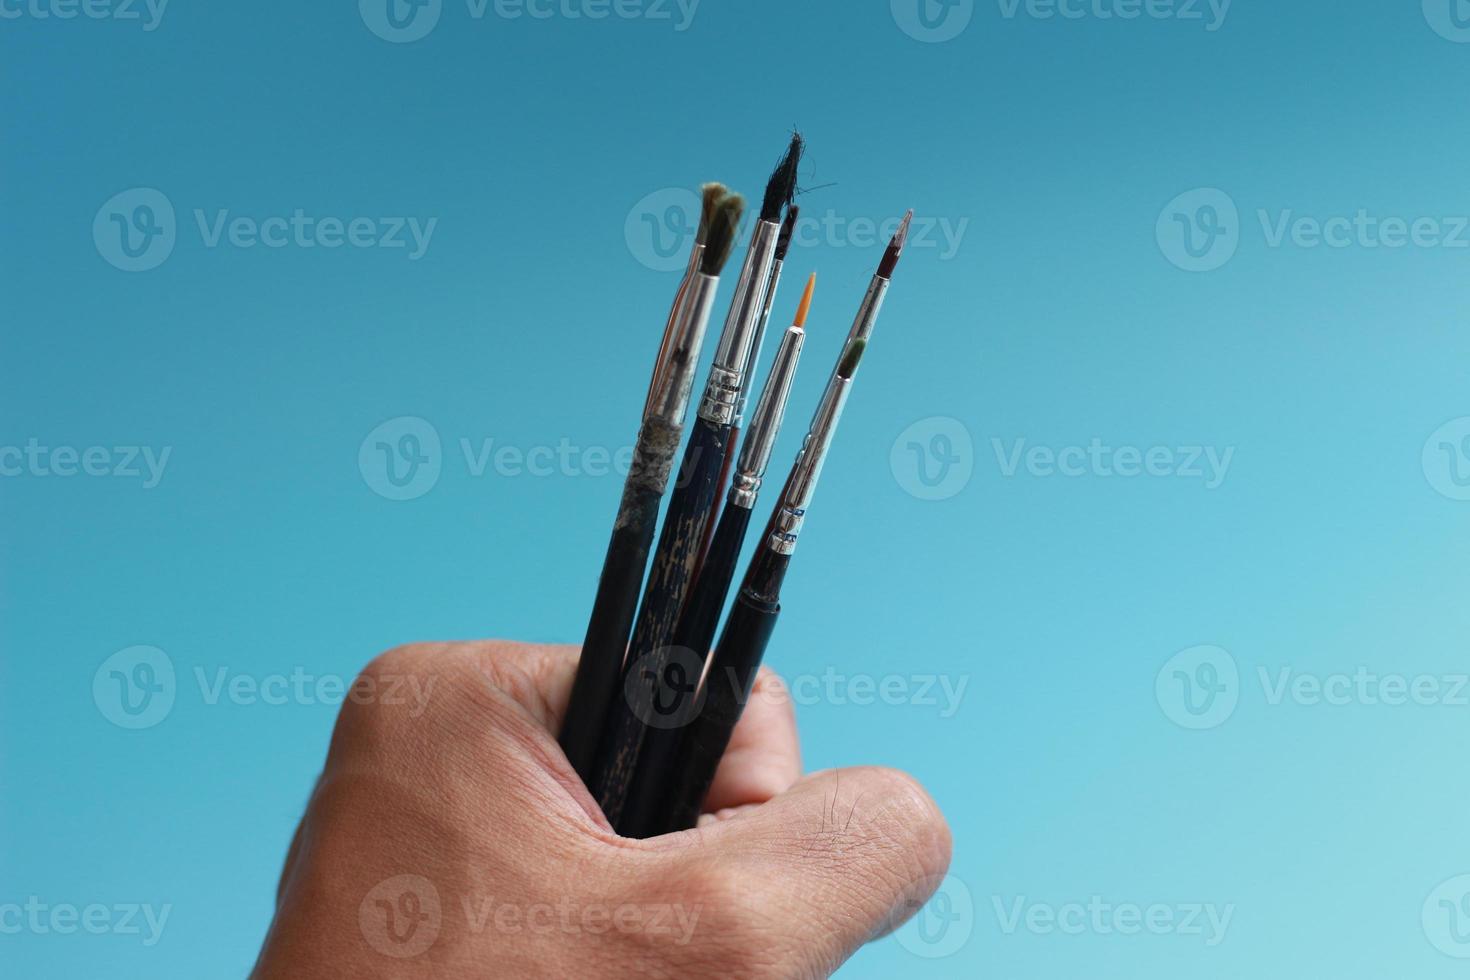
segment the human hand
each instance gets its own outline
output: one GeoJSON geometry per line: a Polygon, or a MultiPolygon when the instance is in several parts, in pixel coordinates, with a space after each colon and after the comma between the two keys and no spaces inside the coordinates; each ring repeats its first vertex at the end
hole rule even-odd
{"type": "Polygon", "coordinates": [[[256,978],[699,977],[824,977],[865,942],[898,926],[931,895],[949,863],[948,827],[931,798],[907,775],[878,767],[833,770],[802,777],[793,710],[776,675],[763,671],[722,762],[700,828],[648,840],[621,839],[613,832],[555,741],[576,666],[577,648],[489,641],[406,646],[379,656],[363,671],[360,690],[374,694],[344,701],[323,772],[286,858],[274,922],[256,965],[256,978]],[[391,697],[392,690],[418,692],[422,697],[391,697]]]}

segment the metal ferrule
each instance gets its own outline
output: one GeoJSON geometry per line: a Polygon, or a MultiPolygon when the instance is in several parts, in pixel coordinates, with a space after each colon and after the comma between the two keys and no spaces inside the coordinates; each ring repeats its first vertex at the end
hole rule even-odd
{"type": "Polygon", "coordinates": [[[880,313],[886,293],[890,285],[890,280],[875,274],[863,299],[848,336],[848,343],[855,339],[869,340],[880,313]]]}
{"type": "Polygon", "coordinates": [[[761,220],[757,222],[726,320],[699,412],[701,417],[718,424],[731,424],[734,420],[751,350],[760,324],[760,312],[770,274],[779,227],[776,223],[761,220]]]}
{"type": "Polygon", "coordinates": [[[691,396],[693,382],[720,277],[695,272],[683,289],[670,334],[665,367],[655,381],[655,389],[651,391],[644,419],[657,418],[670,425],[680,426],[684,423],[691,396]]]}
{"type": "Polygon", "coordinates": [[[760,316],[752,345],[745,364],[744,377],[747,382],[742,387],[736,401],[734,424],[739,426],[743,420],[748,397],[753,386],[754,374],[759,361],[764,339],[774,303],[785,260],[775,260],[772,265],[768,281],[763,294],[760,316]]]}
{"type": "Polygon", "coordinates": [[[834,375],[820,403],[774,518],[774,525],[768,544],[778,554],[789,555],[793,552],[844,407],[852,386],[852,380],[834,375]]]}
{"type": "Polygon", "coordinates": [[[668,317],[650,384],[644,411],[645,418],[649,415],[656,395],[669,368],[670,354],[678,320],[690,282],[698,272],[703,260],[705,245],[701,242],[696,242],[692,247],[688,263],[683,275],[668,317]]]}
{"type": "Polygon", "coordinates": [[[805,330],[793,325],[783,336],[742,446],[728,499],[730,505],[749,510],[754,506],[781,427],[805,338],[805,330]]]}

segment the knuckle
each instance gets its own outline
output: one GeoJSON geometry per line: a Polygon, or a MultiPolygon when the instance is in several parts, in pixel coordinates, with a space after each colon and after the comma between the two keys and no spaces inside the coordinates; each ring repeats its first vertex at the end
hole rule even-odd
{"type": "Polygon", "coordinates": [[[377,680],[421,672],[425,670],[437,648],[435,644],[413,643],[394,647],[377,655],[363,667],[358,676],[359,680],[377,680]]]}
{"type": "Polygon", "coordinates": [[[868,835],[900,853],[920,876],[937,874],[949,865],[952,843],[949,827],[937,804],[919,782],[907,773],[890,768],[867,767],[858,771],[858,797],[853,804],[854,817],[861,820],[868,835]],[[863,796],[871,800],[864,806],[863,796]]]}
{"type": "Polygon", "coordinates": [[[812,799],[813,818],[805,824],[801,847],[808,860],[840,878],[873,878],[884,884],[934,875],[948,866],[951,844],[948,826],[934,801],[912,777],[896,770],[874,767],[838,770],[824,776],[823,790],[812,799]]]}

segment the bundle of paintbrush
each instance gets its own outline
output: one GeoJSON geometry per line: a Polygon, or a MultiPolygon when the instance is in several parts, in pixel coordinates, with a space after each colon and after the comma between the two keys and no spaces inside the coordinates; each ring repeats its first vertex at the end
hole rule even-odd
{"type": "Polygon", "coordinates": [[[872,280],[780,500],[760,540],[710,664],[706,662],[785,412],[802,349],[816,276],[810,276],[791,326],[783,335],[736,462],[736,451],[755,369],[799,212],[793,201],[803,141],[796,135],[768,183],[649,569],[656,513],[669,481],[690,397],[692,377],[719,276],[738,224],[743,202],[719,185],[707,185],[698,235],[664,332],[635,453],[609,547],[561,736],[567,754],[617,832],[640,838],[692,825],[749,691],[779,611],[779,590],[860,357],[872,332],[907,233],[906,216],[872,280]]]}

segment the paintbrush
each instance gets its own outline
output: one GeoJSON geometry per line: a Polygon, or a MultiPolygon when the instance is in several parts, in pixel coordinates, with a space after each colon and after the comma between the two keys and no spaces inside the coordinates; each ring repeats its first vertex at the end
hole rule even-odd
{"type": "Polygon", "coordinates": [[[682,714],[689,719],[673,764],[663,775],[668,806],[641,814],[639,830],[648,836],[693,827],[731,732],[747,699],[779,609],[779,588],[823,460],[860,359],[869,342],[906,241],[913,214],[909,210],[892,237],[856,313],[842,355],[832,375],[801,452],[788,477],[735,603],[703,684],[682,714]]]}
{"type": "Polygon", "coordinates": [[[705,186],[699,232],[667,323],[644,408],[643,419],[602,570],[568,706],[559,739],[567,758],[586,783],[591,778],[599,739],[611,705],[617,698],[618,682],[657,521],[657,515],[683,431],[693,381],[721,271],[731,251],[744,205],[742,197],[729,194],[721,184],[705,186]]]}
{"type": "Polygon", "coordinates": [[[681,464],[678,483],[670,499],[630,643],[620,685],[623,698],[614,698],[601,739],[591,787],[609,821],[616,826],[648,725],[660,723],[652,685],[643,683],[645,677],[661,677],[669,656],[668,645],[691,579],[700,561],[709,526],[727,474],[726,464],[737,426],[736,407],[746,381],[746,365],[759,323],[784,208],[791,206],[803,143],[799,134],[792,137],[788,149],[769,180],[703,396],[681,464]]]}
{"type": "MultiPolygon", "coordinates": [[[[753,385],[755,369],[759,361],[763,341],[780,281],[785,260],[800,213],[799,205],[791,204],[786,210],[777,238],[774,256],[755,333],[755,337],[746,360],[743,376],[746,380],[737,398],[734,414],[734,422],[730,430],[724,465],[718,479],[719,488],[727,485],[730,464],[733,460],[748,397],[753,385]]],[[[706,524],[705,532],[698,551],[702,557],[710,550],[715,524],[712,517],[706,524]]],[[[702,558],[695,566],[692,579],[697,580],[703,562],[702,558]]]]}
{"type": "Polygon", "coordinates": [[[823,466],[867,341],[855,338],[847,344],[825,392],[776,509],[772,531],[765,536],[752,559],[713,654],[698,713],[688,725],[676,763],[665,775],[672,797],[662,825],[656,820],[649,825],[650,834],[694,827],[731,736],[749,696],[781,610],[780,593],[823,466]]]}
{"type": "MultiPolygon", "coordinates": [[[[709,650],[728,594],[761,486],[782,423],[805,338],[805,328],[816,280],[812,273],[791,327],[783,335],[743,444],[733,480],[711,544],[673,634],[674,659],[663,675],[651,679],[662,689],[655,694],[655,704],[666,706],[670,718],[681,718],[687,710],[683,700],[695,694],[688,676],[692,674],[695,682],[709,650]]],[[[647,731],[632,785],[616,830],[623,836],[639,838],[661,834],[670,810],[672,789],[667,778],[682,741],[682,726],[656,726],[647,731]]]]}

